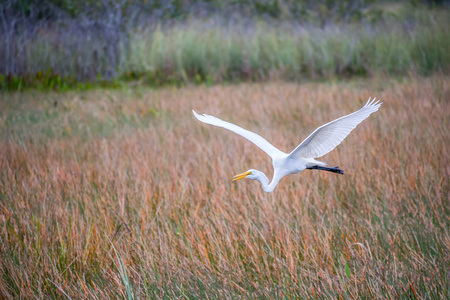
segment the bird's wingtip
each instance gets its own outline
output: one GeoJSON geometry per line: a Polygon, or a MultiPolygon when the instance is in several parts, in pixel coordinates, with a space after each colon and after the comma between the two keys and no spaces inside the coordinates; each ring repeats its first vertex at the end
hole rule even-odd
{"type": "Polygon", "coordinates": [[[380,102],[382,101],[376,99],[376,97],[373,98],[369,97],[369,98],[365,105],[363,106],[365,107],[374,106],[378,106],[378,107],[384,102],[380,102]]]}
{"type": "Polygon", "coordinates": [[[196,110],[192,110],[193,113],[196,118],[199,119],[200,117],[200,115],[199,114],[194,111],[196,110]]]}

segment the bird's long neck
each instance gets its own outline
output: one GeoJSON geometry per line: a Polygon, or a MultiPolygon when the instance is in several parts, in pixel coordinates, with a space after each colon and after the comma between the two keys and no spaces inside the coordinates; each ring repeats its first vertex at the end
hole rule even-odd
{"type": "Polygon", "coordinates": [[[257,180],[261,183],[262,189],[265,191],[263,192],[269,193],[273,191],[281,178],[278,177],[277,174],[274,174],[274,176],[272,180],[269,185],[269,181],[268,177],[263,173],[264,172],[258,171],[258,177],[255,179],[257,180]]]}

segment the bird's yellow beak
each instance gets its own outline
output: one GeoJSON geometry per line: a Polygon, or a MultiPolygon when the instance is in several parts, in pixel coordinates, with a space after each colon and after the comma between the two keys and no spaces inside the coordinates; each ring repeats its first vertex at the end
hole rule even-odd
{"type": "Polygon", "coordinates": [[[252,173],[249,171],[242,173],[234,176],[232,180],[233,181],[235,181],[246,177],[252,173]]]}

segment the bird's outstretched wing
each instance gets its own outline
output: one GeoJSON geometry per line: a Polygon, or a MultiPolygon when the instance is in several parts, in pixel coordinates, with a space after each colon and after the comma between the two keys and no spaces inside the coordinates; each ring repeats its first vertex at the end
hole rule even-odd
{"type": "Polygon", "coordinates": [[[354,128],[371,114],[377,111],[382,103],[374,99],[372,100],[369,98],[368,102],[359,110],[353,113],[337,119],[319,127],[294,149],[289,155],[290,157],[297,158],[315,158],[323,156],[331,151],[343,141],[354,128]]]}
{"type": "Polygon", "coordinates": [[[222,120],[213,116],[208,115],[204,114],[200,115],[193,110],[193,115],[200,121],[212,125],[224,128],[233,132],[247,139],[253,143],[266,153],[272,158],[282,152],[271,144],[266,140],[257,134],[242,128],[236,125],[222,120]]]}

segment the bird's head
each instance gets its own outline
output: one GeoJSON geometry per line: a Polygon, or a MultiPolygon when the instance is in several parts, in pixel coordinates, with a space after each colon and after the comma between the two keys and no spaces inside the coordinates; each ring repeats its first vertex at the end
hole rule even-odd
{"type": "Polygon", "coordinates": [[[251,169],[245,172],[234,176],[232,180],[233,181],[240,180],[238,179],[246,178],[259,181],[264,191],[268,193],[272,192],[278,182],[279,178],[272,187],[269,184],[269,180],[266,175],[262,172],[258,170],[252,169],[251,169]]]}
{"type": "Polygon", "coordinates": [[[235,175],[232,180],[232,181],[236,181],[245,178],[252,179],[256,179],[256,173],[254,169],[251,169],[247,171],[240,174],[235,175]]]}
{"type": "Polygon", "coordinates": [[[246,178],[249,179],[256,180],[260,181],[264,186],[264,184],[267,185],[268,183],[268,179],[264,173],[260,171],[253,169],[249,169],[249,170],[245,172],[234,176],[232,180],[232,181],[236,181],[240,179],[246,178]]]}

